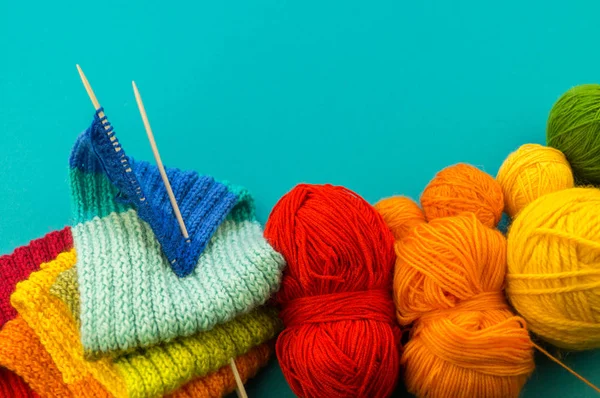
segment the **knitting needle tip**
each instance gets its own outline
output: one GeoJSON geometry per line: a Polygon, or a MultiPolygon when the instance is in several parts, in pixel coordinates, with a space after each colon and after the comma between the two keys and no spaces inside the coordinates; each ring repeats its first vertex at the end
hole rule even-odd
{"type": "MultiPolygon", "coordinates": [[[[94,89],[93,91],[91,86],[79,64],[75,64],[76,67],[84,87],[85,87],[85,90],[92,101],[96,110],[100,109],[100,103],[96,97],[96,94],[94,94],[94,89]]],[[[103,119],[102,123],[105,129],[108,129],[108,121],[105,119],[103,119]]],[[[97,116],[104,117],[104,112],[99,112],[97,116]]]]}
{"type": "MultiPolygon", "coordinates": [[[[92,89],[90,84],[83,71],[79,64],[75,64],[82,82],[87,93],[96,110],[100,109],[101,107],[97,98],[94,93],[93,89],[92,89]]],[[[100,112],[98,116],[102,117],[104,116],[104,112],[100,112]]],[[[106,124],[106,120],[104,120],[103,124],[106,124]]]]}

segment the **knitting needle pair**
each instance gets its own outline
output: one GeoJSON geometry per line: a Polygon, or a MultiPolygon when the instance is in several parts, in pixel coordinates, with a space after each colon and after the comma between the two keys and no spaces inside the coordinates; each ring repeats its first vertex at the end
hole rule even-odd
{"type": "MultiPolygon", "coordinates": [[[[147,115],[142,99],[136,84],[132,80],[132,85],[135,97],[145,128],[153,153],[156,162],[162,179],[166,189],[176,218],[184,238],[189,242],[189,235],[171,186],[159,153],[149,121],[147,115]]],[[[247,394],[235,363],[234,359],[230,357],[230,365],[236,382],[237,388],[236,392],[239,398],[248,398],[247,394]]],[[[78,72],[88,95],[97,111],[101,108],[101,107],[87,79],[80,66],[76,65],[78,72]]],[[[101,111],[97,115],[102,118],[106,115],[101,111]]],[[[107,121],[105,118],[103,123],[108,129],[107,121]]]]}

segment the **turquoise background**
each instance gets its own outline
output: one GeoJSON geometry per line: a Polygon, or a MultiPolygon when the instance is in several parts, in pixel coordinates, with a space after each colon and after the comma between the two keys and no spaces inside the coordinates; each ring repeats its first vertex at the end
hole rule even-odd
{"type": "MultiPolygon", "coordinates": [[[[573,85],[599,81],[599,3],[595,1],[392,1],[346,1],[342,2],[266,0],[242,1],[105,1],[21,2],[4,0],[0,4],[0,253],[8,253],[14,248],[70,222],[70,205],[67,172],[69,150],[78,134],[90,123],[94,111],[76,74],[75,63],[81,64],[130,156],[153,160],[130,86],[134,78],[141,91],[165,165],[195,170],[244,185],[254,193],[262,222],[278,198],[299,182],[344,184],[374,203],[379,198],[401,193],[417,197],[431,177],[444,166],[467,161],[494,175],[503,159],[522,143],[545,141],[545,122],[549,109],[558,96],[573,85]]],[[[524,397],[592,397],[594,392],[559,367],[538,356],[538,367],[524,391],[524,397]]],[[[247,385],[251,397],[281,397],[292,396],[275,362],[247,385]]],[[[599,352],[566,354],[563,361],[600,386],[600,356],[599,352]]]]}

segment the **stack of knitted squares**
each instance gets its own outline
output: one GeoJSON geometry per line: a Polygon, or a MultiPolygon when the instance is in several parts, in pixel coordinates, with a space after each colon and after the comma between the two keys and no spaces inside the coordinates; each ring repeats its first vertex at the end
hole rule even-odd
{"type": "Polygon", "coordinates": [[[220,397],[236,388],[229,362],[233,357],[243,380],[250,378],[267,362],[272,351],[270,342],[281,329],[276,310],[263,305],[279,286],[285,261],[264,239],[261,227],[255,218],[253,201],[247,190],[191,172],[166,169],[189,236],[188,240],[181,233],[158,169],[148,163],[134,160],[126,155],[112,128],[98,111],[92,124],[76,141],[70,157],[70,182],[72,194],[74,223],[71,228],[52,233],[0,259],[0,395],[33,397],[220,397]]]}

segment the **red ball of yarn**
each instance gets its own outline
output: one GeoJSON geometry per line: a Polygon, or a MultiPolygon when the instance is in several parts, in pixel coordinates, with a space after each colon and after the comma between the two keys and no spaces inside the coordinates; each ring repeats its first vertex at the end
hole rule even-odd
{"type": "Polygon", "coordinates": [[[272,245],[284,256],[288,263],[276,301],[282,305],[281,315],[285,328],[277,340],[276,351],[283,372],[293,392],[300,397],[384,397],[392,394],[399,375],[400,330],[395,321],[395,309],[391,293],[395,258],[393,236],[380,215],[362,198],[348,189],[341,187],[300,184],[279,200],[272,211],[265,229],[265,235],[272,245]]]}

